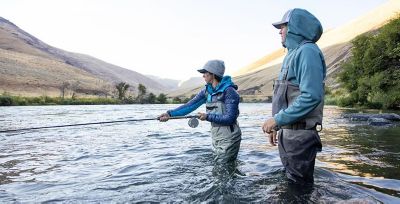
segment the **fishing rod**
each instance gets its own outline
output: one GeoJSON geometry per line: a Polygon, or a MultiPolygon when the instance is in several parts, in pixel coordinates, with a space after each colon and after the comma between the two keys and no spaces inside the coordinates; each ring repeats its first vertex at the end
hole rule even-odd
{"type": "MultiPolygon", "coordinates": [[[[101,124],[117,123],[132,122],[142,121],[153,120],[159,120],[159,117],[155,118],[151,118],[133,119],[124,120],[108,121],[96,122],[88,123],[68,124],[64,125],[48,126],[36,127],[26,128],[16,129],[4,130],[0,130],[0,133],[16,132],[20,131],[35,130],[41,129],[58,128],[64,127],[79,126],[83,126],[101,124]]],[[[169,119],[185,119],[189,118],[189,120],[188,125],[193,128],[197,127],[199,123],[197,119],[199,117],[197,116],[189,115],[191,116],[183,116],[169,117],[169,119]]]]}

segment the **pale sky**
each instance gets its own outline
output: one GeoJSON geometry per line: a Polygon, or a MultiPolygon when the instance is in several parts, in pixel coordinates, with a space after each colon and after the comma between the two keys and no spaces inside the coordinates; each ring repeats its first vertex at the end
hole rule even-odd
{"type": "Polygon", "coordinates": [[[126,0],[1,0],[0,11],[0,16],[9,20],[24,30],[48,44],[64,50],[87,54],[113,64],[145,74],[149,74],[167,78],[183,80],[193,77],[201,76],[196,70],[204,65],[207,60],[214,59],[221,59],[225,61],[226,71],[228,75],[281,47],[279,31],[270,24],[281,19],[286,10],[293,8],[303,8],[308,10],[320,20],[325,30],[340,26],[384,3],[387,0],[278,0],[126,0]]]}

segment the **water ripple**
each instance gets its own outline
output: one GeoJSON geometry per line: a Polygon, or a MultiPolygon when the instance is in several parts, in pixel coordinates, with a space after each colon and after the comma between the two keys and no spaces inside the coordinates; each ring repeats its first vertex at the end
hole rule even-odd
{"type": "MultiPolygon", "coordinates": [[[[373,128],[340,117],[345,110],[329,106],[325,109],[324,128],[320,135],[324,146],[323,151],[318,155],[314,187],[307,189],[300,189],[287,184],[277,148],[269,145],[266,137],[261,131],[260,125],[268,116],[271,110],[270,104],[240,104],[241,114],[238,120],[243,131],[241,147],[235,171],[231,172],[215,164],[211,146],[209,123],[203,122],[195,129],[188,127],[187,120],[172,120],[165,123],[150,121],[38,130],[0,134],[0,203],[131,203],[216,203],[342,203],[351,202],[374,203],[378,202],[391,203],[399,202],[400,194],[400,150],[399,127],[373,128]]],[[[116,106],[74,106],[0,107],[1,119],[1,129],[30,127],[140,118],[152,118],[176,105],[118,105],[116,106]]]]}

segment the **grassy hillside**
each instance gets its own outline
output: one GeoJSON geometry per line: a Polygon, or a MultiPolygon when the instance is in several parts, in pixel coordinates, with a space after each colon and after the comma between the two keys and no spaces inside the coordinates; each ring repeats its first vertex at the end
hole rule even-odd
{"type": "Polygon", "coordinates": [[[40,56],[36,56],[8,50],[0,49],[0,92],[7,92],[14,95],[35,96],[41,95],[54,96],[60,96],[60,89],[64,83],[69,83],[71,87],[66,95],[71,95],[73,91],[81,94],[82,95],[99,95],[106,94],[103,92],[111,89],[112,85],[105,81],[100,79],[85,71],[59,61],[54,60],[40,56]]]}
{"type": "Polygon", "coordinates": [[[73,93],[88,96],[111,95],[115,84],[121,82],[130,83],[132,92],[135,90],[139,83],[145,85],[150,92],[159,93],[168,90],[163,85],[137,72],[120,67],[111,64],[87,55],[69,52],[50,46],[21,29],[9,21],[0,17],[0,86],[0,92],[7,92],[14,95],[33,96],[40,96],[44,95],[53,96],[59,96],[61,88],[67,84],[67,95],[73,93]]]}
{"type": "MultiPolygon", "coordinates": [[[[351,55],[351,49],[352,47],[351,40],[364,33],[373,32],[387,23],[391,19],[400,13],[400,0],[390,0],[366,14],[350,21],[346,24],[337,28],[325,32],[317,43],[320,47],[324,54],[327,67],[327,77],[326,82],[328,87],[335,89],[340,86],[336,76],[342,67],[342,63],[347,61],[351,55]]],[[[239,70],[236,74],[233,80],[239,87],[239,92],[244,99],[248,101],[257,100],[265,101],[271,97],[273,80],[277,78],[281,67],[281,64],[286,53],[281,48],[275,51],[239,70]]],[[[194,89],[181,95],[189,96],[199,89],[194,89]]]]}
{"type": "MultiPolygon", "coordinates": [[[[400,11],[400,1],[395,0],[391,0],[380,6],[368,13],[355,19],[344,25],[334,29],[325,32],[317,43],[320,47],[324,54],[327,66],[327,77],[326,82],[328,87],[335,89],[340,85],[337,79],[337,73],[342,69],[342,63],[347,61],[351,55],[351,49],[352,47],[351,40],[362,34],[369,32],[373,32],[387,23],[391,19],[397,15],[400,11]]],[[[272,95],[272,86],[273,80],[278,76],[283,58],[285,53],[280,49],[240,70],[241,75],[234,78],[235,82],[239,85],[239,91],[244,98],[253,99],[265,100],[272,95]]]]}

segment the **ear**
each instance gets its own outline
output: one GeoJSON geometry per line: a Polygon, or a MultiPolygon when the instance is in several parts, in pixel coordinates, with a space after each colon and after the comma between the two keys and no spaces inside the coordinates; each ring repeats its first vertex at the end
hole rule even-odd
{"type": "Polygon", "coordinates": [[[216,78],[215,74],[209,73],[212,75],[212,79],[215,80],[216,80],[216,78]]]}

